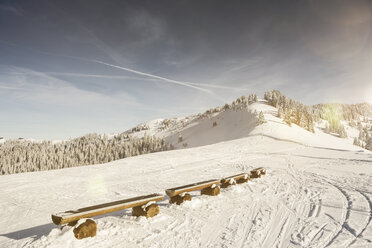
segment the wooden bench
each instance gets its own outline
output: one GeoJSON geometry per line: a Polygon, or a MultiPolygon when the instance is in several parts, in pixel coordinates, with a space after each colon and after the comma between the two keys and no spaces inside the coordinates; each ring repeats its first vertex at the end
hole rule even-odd
{"type": "Polygon", "coordinates": [[[201,194],[214,196],[219,194],[220,193],[220,189],[218,185],[220,184],[220,180],[214,179],[206,181],[204,181],[174,188],[168,189],[164,192],[170,197],[170,203],[174,203],[178,204],[178,205],[187,200],[191,200],[191,195],[185,192],[197,191],[195,190],[201,190],[201,194]]]}
{"type": "MultiPolygon", "coordinates": [[[[54,224],[59,225],[67,224],[71,226],[75,226],[77,222],[81,219],[88,218],[113,212],[125,209],[132,208],[132,216],[144,216],[147,218],[155,216],[159,213],[159,208],[155,201],[160,201],[164,199],[164,195],[158,194],[152,194],[150,195],[142,196],[106,203],[83,208],[74,210],[65,211],[60,213],[52,214],[52,220],[54,224]]],[[[91,237],[90,234],[87,236],[80,231],[77,235],[75,232],[76,228],[74,231],[76,238],[80,238],[91,237]]],[[[92,228],[92,226],[96,225],[94,221],[90,220],[88,228],[92,228]]]]}
{"type": "Polygon", "coordinates": [[[248,174],[246,173],[242,173],[240,174],[239,174],[227,177],[222,179],[221,182],[221,188],[226,188],[232,185],[244,183],[249,181],[250,178],[248,174]]]}
{"type": "Polygon", "coordinates": [[[257,168],[251,171],[251,173],[250,177],[253,178],[258,178],[262,176],[262,175],[266,175],[266,169],[265,169],[261,167],[259,168],[257,168]]]}

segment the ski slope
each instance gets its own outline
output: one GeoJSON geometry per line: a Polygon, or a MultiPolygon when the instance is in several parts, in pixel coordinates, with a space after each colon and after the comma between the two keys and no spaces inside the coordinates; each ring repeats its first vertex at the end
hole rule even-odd
{"type": "Polygon", "coordinates": [[[352,145],[349,140],[337,138],[317,130],[314,134],[296,126],[289,127],[274,116],[275,109],[262,103],[256,103],[250,108],[264,111],[267,123],[259,126],[253,125],[253,119],[249,114],[243,115],[239,111],[219,113],[212,118],[219,118],[216,128],[211,126],[213,119],[196,120],[182,128],[184,140],[192,148],[143,155],[124,159],[101,165],[95,165],[56,170],[0,176],[0,247],[234,247],[372,247],[372,153],[352,145]],[[192,192],[193,200],[179,206],[168,204],[168,197],[160,203],[160,214],[151,219],[131,217],[130,209],[94,218],[98,225],[97,237],[80,240],[75,240],[71,227],[61,229],[52,223],[50,217],[51,213],[152,193],[164,193],[165,189],[189,183],[232,175],[261,166],[267,168],[267,175],[244,184],[221,190],[221,194],[215,197],[201,196],[199,192],[192,192]],[[224,136],[212,137],[223,130],[224,136]],[[228,136],[230,127],[234,128],[228,136]]]}

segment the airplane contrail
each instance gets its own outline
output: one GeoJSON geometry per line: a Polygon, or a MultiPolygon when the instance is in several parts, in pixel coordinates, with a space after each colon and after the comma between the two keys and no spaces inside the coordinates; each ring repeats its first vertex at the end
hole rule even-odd
{"type": "Polygon", "coordinates": [[[42,51],[38,50],[28,47],[23,46],[13,43],[5,41],[0,39],[0,43],[3,43],[10,46],[14,46],[18,47],[42,54],[63,57],[78,60],[87,62],[96,63],[104,65],[123,70],[134,73],[138,75],[141,75],[171,83],[180,85],[192,88],[206,93],[221,101],[225,102],[225,99],[221,98],[213,92],[209,90],[202,87],[216,88],[222,88],[226,89],[229,87],[216,85],[206,84],[194,83],[190,82],[175,80],[155,75],[148,73],[138,71],[128,68],[112,64],[97,60],[93,60],[85,58],[75,56],[58,54],[42,51]],[[198,86],[203,86],[199,88],[198,86]]]}
{"type": "Polygon", "coordinates": [[[234,87],[219,85],[212,84],[200,83],[189,83],[192,85],[200,86],[204,87],[213,88],[221,89],[234,90],[238,91],[251,90],[247,88],[242,88],[234,87]]]}
{"type": "MultiPolygon", "coordinates": [[[[128,79],[139,80],[143,80],[145,79],[141,77],[134,77],[128,76],[114,75],[94,74],[73,73],[63,72],[43,72],[50,75],[70,76],[77,77],[88,77],[97,78],[118,79],[128,79]]],[[[210,88],[223,89],[239,91],[249,90],[251,89],[245,88],[234,87],[221,85],[202,83],[194,83],[188,82],[188,84],[196,86],[198,86],[210,88]]],[[[154,81],[161,81],[160,79],[156,78],[147,78],[144,80],[154,81]]]]}
{"type": "Polygon", "coordinates": [[[145,76],[158,79],[172,83],[176,84],[181,85],[199,90],[205,92],[209,94],[214,94],[211,91],[197,86],[191,84],[193,83],[181,81],[170,79],[155,75],[138,71],[131,69],[123,67],[116,65],[111,64],[97,60],[91,60],[94,62],[108,66],[119,69],[134,73],[136,74],[145,76]]]}
{"type": "MultiPolygon", "coordinates": [[[[74,73],[63,72],[43,72],[46,74],[50,75],[63,76],[82,77],[100,78],[113,79],[127,79],[138,80],[142,80],[145,78],[141,77],[129,76],[113,75],[95,74],[74,73]]],[[[153,81],[158,81],[158,79],[154,79],[146,78],[146,80],[153,81]]]]}
{"type": "Polygon", "coordinates": [[[13,90],[24,90],[22,88],[12,87],[0,85],[0,89],[13,90]]]}

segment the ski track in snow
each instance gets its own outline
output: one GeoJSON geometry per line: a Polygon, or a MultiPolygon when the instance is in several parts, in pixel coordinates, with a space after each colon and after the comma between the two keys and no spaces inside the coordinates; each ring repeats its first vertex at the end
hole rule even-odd
{"type": "MultiPolygon", "coordinates": [[[[330,236],[329,234],[329,238],[325,240],[324,247],[332,247],[334,243],[336,243],[341,235],[347,236],[347,238],[338,244],[333,247],[336,247],[349,247],[353,245],[359,239],[363,239],[363,233],[366,231],[370,224],[372,216],[371,207],[372,205],[369,197],[364,193],[359,190],[352,188],[348,187],[347,189],[339,185],[340,183],[331,179],[331,180],[324,177],[323,176],[313,175],[318,180],[322,183],[325,183],[336,189],[339,194],[343,200],[341,219],[337,220],[329,214],[326,214],[333,222],[337,224],[338,228],[334,229],[334,230],[330,236]],[[352,194],[358,194],[362,195],[365,200],[365,204],[369,205],[368,206],[368,211],[364,211],[367,215],[367,219],[366,224],[362,227],[358,227],[361,229],[359,233],[349,224],[350,217],[354,210],[356,212],[361,211],[352,207],[355,202],[352,201],[352,194]]],[[[369,239],[365,240],[369,243],[371,243],[369,239]]],[[[321,230],[324,230],[323,226],[321,230]]]]}
{"type": "MultiPolygon", "coordinates": [[[[65,231],[54,228],[50,234],[34,240],[1,243],[11,247],[62,247],[66,240],[70,241],[66,247],[73,247],[81,241],[82,247],[100,247],[104,241],[111,247],[120,247],[124,242],[129,247],[135,247],[139,245],[145,247],[342,247],[361,247],[371,245],[371,203],[370,196],[355,187],[344,187],[342,180],[324,175],[317,174],[296,168],[296,163],[290,155],[279,155],[270,155],[270,158],[287,167],[269,170],[267,175],[261,178],[252,180],[248,183],[221,190],[221,194],[216,197],[201,196],[198,192],[192,192],[192,200],[179,206],[167,204],[168,198],[160,203],[161,214],[150,220],[130,217],[130,210],[116,216],[108,216],[96,219],[99,230],[96,238],[79,241],[65,237],[72,236],[72,229],[65,231]],[[365,205],[365,210],[358,209],[364,214],[365,221],[358,226],[350,226],[349,221],[353,212],[359,212],[352,206],[356,204],[352,200],[357,193],[361,196],[361,204],[365,205]],[[329,192],[319,192],[317,188],[326,189],[337,195],[338,201],[334,202],[332,206],[327,206],[327,212],[322,205],[327,198],[329,192]],[[331,213],[334,208],[339,208],[342,213],[335,214],[331,213]],[[369,237],[364,237],[364,233],[368,233],[369,237]]],[[[152,175],[163,172],[165,177],[172,176],[172,171],[176,170],[177,174],[181,173],[189,174],[196,170],[200,169],[200,163],[215,163],[216,159],[203,159],[198,162],[185,163],[179,168],[173,169],[167,165],[162,166],[159,170],[146,172],[146,176],[153,177],[152,175]]],[[[29,216],[31,209],[25,210],[25,216],[29,216]]],[[[16,221],[15,217],[10,217],[9,221],[16,221]]],[[[130,184],[137,180],[129,180],[130,184]]]]}

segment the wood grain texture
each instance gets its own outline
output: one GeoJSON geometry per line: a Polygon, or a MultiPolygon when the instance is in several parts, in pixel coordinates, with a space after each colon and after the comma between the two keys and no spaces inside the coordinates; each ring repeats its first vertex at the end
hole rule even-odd
{"type": "Polygon", "coordinates": [[[261,176],[266,174],[266,170],[264,168],[260,167],[260,168],[253,169],[250,174],[250,177],[253,178],[257,178],[261,177],[261,176]]]}
{"type": "Polygon", "coordinates": [[[150,218],[156,216],[158,213],[159,215],[160,210],[157,204],[153,203],[145,208],[142,206],[137,206],[132,208],[132,216],[137,216],[135,217],[144,216],[147,218],[150,218]]]}
{"type": "Polygon", "coordinates": [[[169,202],[170,204],[177,203],[175,204],[179,205],[186,201],[191,201],[191,195],[187,193],[184,196],[180,195],[176,195],[172,197],[171,196],[169,202]]]}
{"type": "Polygon", "coordinates": [[[75,227],[73,231],[75,238],[80,239],[89,238],[87,237],[92,237],[96,236],[97,230],[97,225],[93,220],[89,219],[83,223],[76,227],[75,227]]]}
{"type": "Polygon", "coordinates": [[[220,185],[220,180],[214,179],[206,181],[191,184],[177,187],[175,188],[168,189],[165,191],[168,196],[171,197],[186,192],[188,192],[203,189],[211,186],[214,184],[218,185],[219,183],[220,185]]]}
{"type": "Polygon", "coordinates": [[[132,198],[126,199],[88,207],[75,210],[72,210],[55,214],[52,214],[52,220],[55,225],[60,225],[76,221],[83,218],[88,218],[109,213],[121,210],[138,206],[142,206],[151,201],[160,201],[164,199],[164,195],[158,194],[153,194],[149,195],[132,198]]]}
{"type": "Polygon", "coordinates": [[[218,187],[213,187],[215,188],[209,187],[202,189],[201,192],[202,195],[216,196],[216,195],[220,194],[220,188],[218,187]]]}

